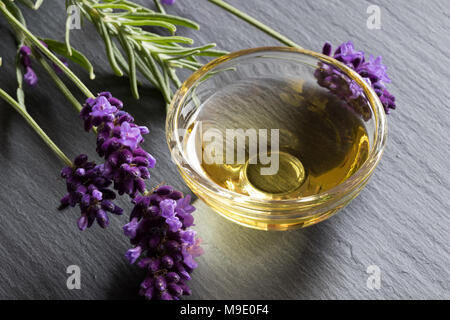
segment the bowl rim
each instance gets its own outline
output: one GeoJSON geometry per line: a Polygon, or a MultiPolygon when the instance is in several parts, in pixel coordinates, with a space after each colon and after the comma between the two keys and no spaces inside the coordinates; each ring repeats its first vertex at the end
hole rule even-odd
{"type": "Polygon", "coordinates": [[[219,197],[231,198],[243,207],[247,204],[255,206],[266,205],[278,205],[289,206],[317,202],[322,202],[328,199],[333,199],[348,194],[359,186],[363,186],[370,177],[380,160],[383,153],[387,138],[387,118],[382,103],[373,89],[357,72],[335,59],[320,53],[301,48],[278,46],[265,46],[235,51],[214,59],[190,75],[176,92],[168,108],[166,120],[166,140],[168,144],[172,159],[176,164],[183,178],[188,180],[197,187],[207,194],[214,194],[219,197]],[[243,56],[263,52],[282,52],[297,53],[313,57],[330,65],[337,67],[362,88],[369,101],[374,118],[375,128],[375,137],[367,159],[359,169],[350,177],[336,186],[318,194],[292,199],[257,199],[224,188],[202,177],[189,163],[184,157],[180,136],[176,133],[179,115],[186,97],[190,91],[209,71],[226,62],[243,56]],[[202,179],[201,183],[190,174],[180,163],[175,155],[176,151],[182,155],[185,164],[202,179]],[[176,141],[175,146],[171,147],[170,141],[172,138],[176,141]]]}

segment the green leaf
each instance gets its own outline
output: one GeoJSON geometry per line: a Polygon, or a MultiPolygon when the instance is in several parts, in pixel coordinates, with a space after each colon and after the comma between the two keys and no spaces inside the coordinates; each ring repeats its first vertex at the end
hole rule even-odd
{"type": "Polygon", "coordinates": [[[137,26],[153,26],[162,27],[167,29],[173,34],[177,31],[176,26],[170,23],[164,22],[166,21],[156,20],[142,20],[122,19],[118,19],[122,25],[137,26]]]}
{"type": "Polygon", "coordinates": [[[164,78],[155,61],[151,54],[144,47],[142,51],[142,52],[144,56],[144,61],[147,62],[146,64],[150,70],[154,75],[156,79],[159,84],[160,89],[167,103],[171,100],[170,88],[167,87],[164,78]]]}
{"type": "Polygon", "coordinates": [[[115,57],[112,46],[112,41],[108,32],[107,28],[105,24],[101,19],[98,23],[101,30],[102,36],[103,37],[106,48],[107,55],[112,69],[117,76],[123,76],[123,72],[122,71],[118,65],[116,59],[115,61],[115,57]]]}
{"type": "Polygon", "coordinates": [[[124,37],[122,33],[119,32],[119,39],[121,44],[123,48],[127,54],[128,58],[129,72],[128,71],[130,82],[131,90],[133,94],[133,96],[137,99],[139,99],[139,95],[137,85],[136,71],[135,54],[131,45],[129,41],[124,37]]]}
{"type": "Polygon", "coordinates": [[[164,8],[160,1],[158,0],[154,0],[155,5],[160,13],[164,14],[166,13],[164,8]]]}
{"type": "Polygon", "coordinates": [[[25,95],[23,89],[20,87],[18,87],[17,90],[17,97],[19,105],[24,109],[25,109],[25,95]]]}
{"type": "MultiPolygon", "coordinates": [[[[22,13],[20,9],[15,3],[10,0],[6,0],[8,1],[4,1],[4,3],[9,12],[18,20],[26,27],[26,23],[22,13]]],[[[25,37],[21,31],[16,28],[14,28],[16,37],[19,44],[21,45],[24,43],[25,37]]]]}
{"type": "Polygon", "coordinates": [[[23,68],[20,62],[20,56],[19,49],[20,51],[20,46],[19,44],[17,51],[15,59],[15,65],[17,84],[17,88],[16,92],[18,104],[19,104],[21,108],[25,109],[25,95],[23,89],[23,75],[22,68],[23,68]]]}
{"type": "Polygon", "coordinates": [[[65,30],[65,43],[67,52],[69,56],[72,56],[72,49],[70,43],[70,27],[72,16],[68,14],[67,14],[65,30]]]}
{"type": "Polygon", "coordinates": [[[171,67],[183,68],[188,69],[193,71],[197,71],[199,67],[198,66],[194,66],[186,61],[187,60],[172,60],[168,62],[168,65],[171,67]]]}
{"type": "Polygon", "coordinates": [[[143,43],[143,46],[151,50],[152,52],[164,54],[175,56],[181,55],[185,56],[186,55],[197,53],[203,50],[208,50],[216,46],[214,45],[216,44],[208,44],[204,46],[198,47],[187,48],[183,47],[174,47],[169,49],[165,49],[160,47],[154,46],[148,43],[143,43]]]}
{"type": "Polygon", "coordinates": [[[18,86],[17,89],[17,99],[20,106],[24,109],[25,109],[25,95],[23,89],[23,74],[20,65],[16,64],[16,74],[18,86]]]}
{"type": "Polygon", "coordinates": [[[122,69],[124,69],[127,74],[129,73],[129,69],[127,61],[125,59],[120,51],[115,44],[116,43],[112,43],[113,51],[114,54],[117,62],[122,69]]]}
{"type": "Polygon", "coordinates": [[[43,2],[43,0],[36,0],[36,2],[34,2],[30,0],[19,0],[21,3],[25,5],[31,9],[35,10],[39,9],[43,2]]]}
{"type": "Polygon", "coordinates": [[[30,0],[19,0],[20,2],[26,6],[31,9],[34,9],[34,5],[35,7],[34,3],[30,0]]]}
{"type": "Polygon", "coordinates": [[[61,55],[85,68],[89,73],[91,79],[95,78],[94,70],[92,65],[86,57],[80,52],[72,48],[72,54],[70,55],[67,49],[66,44],[52,39],[40,39],[48,45],[49,50],[61,55]]]}
{"type": "Polygon", "coordinates": [[[219,50],[209,49],[211,50],[205,50],[201,51],[197,54],[195,55],[200,56],[218,57],[219,57],[229,53],[230,52],[219,50]]]}
{"type": "Polygon", "coordinates": [[[42,4],[44,0],[38,0],[35,2],[34,9],[36,10],[40,9],[39,8],[42,4]]]}
{"type": "Polygon", "coordinates": [[[157,88],[159,87],[158,83],[153,74],[149,69],[145,63],[142,59],[139,54],[136,54],[136,63],[137,67],[144,77],[148,79],[146,80],[149,80],[151,84],[157,88]]]}
{"type": "Polygon", "coordinates": [[[136,40],[152,42],[154,43],[169,44],[169,45],[175,42],[176,43],[192,44],[195,42],[191,39],[186,37],[176,36],[156,36],[140,35],[136,35],[132,34],[131,37],[136,40]]]}
{"type": "Polygon", "coordinates": [[[92,5],[92,8],[101,9],[116,9],[125,10],[130,12],[134,12],[136,9],[133,7],[126,4],[118,3],[100,3],[92,5]]]}
{"type": "Polygon", "coordinates": [[[195,22],[189,19],[177,16],[152,12],[148,13],[144,13],[134,12],[136,13],[131,13],[122,17],[132,20],[153,20],[166,22],[171,24],[176,25],[182,26],[198,30],[200,29],[199,25],[195,22]]]}

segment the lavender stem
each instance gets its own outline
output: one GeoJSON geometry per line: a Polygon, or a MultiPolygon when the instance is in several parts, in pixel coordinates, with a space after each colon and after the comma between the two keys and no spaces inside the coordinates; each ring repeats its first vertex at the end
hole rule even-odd
{"type": "Polygon", "coordinates": [[[259,29],[272,37],[287,45],[291,47],[301,48],[300,46],[288,38],[266,25],[236,8],[221,0],[207,0],[210,2],[233,14],[238,17],[259,29]]]}
{"type": "Polygon", "coordinates": [[[24,35],[52,61],[57,66],[65,73],[84,94],[88,97],[94,97],[93,93],[87,88],[84,84],[64,63],[50,51],[47,47],[42,44],[40,40],[29,31],[26,26],[25,26],[12,15],[6,7],[2,0],[0,3],[0,10],[3,14],[10,22],[14,26],[24,33],[24,35]]]}
{"type": "Polygon", "coordinates": [[[71,166],[72,164],[71,160],[65,155],[43,130],[35,121],[23,107],[19,105],[19,103],[6,92],[0,88],[0,97],[3,99],[15,109],[28,123],[42,139],[66,165],[71,166]]]}

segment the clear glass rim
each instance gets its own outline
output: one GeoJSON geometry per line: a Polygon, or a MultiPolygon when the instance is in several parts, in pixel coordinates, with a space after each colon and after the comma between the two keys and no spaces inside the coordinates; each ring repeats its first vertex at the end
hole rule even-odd
{"type": "Polygon", "coordinates": [[[313,203],[325,199],[333,199],[348,194],[359,186],[363,185],[372,174],[381,158],[387,138],[387,121],[383,106],[379,98],[369,84],[365,82],[359,74],[350,68],[333,58],[310,50],[288,47],[257,47],[233,52],[215,59],[205,65],[190,76],[176,92],[167,112],[166,125],[166,139],[172,156],[183,177],[207,194],[214,194],[219,197],[231,198],[244,207],[246,203],[253,206],[266,205],[270,206],[277,205],[289,206],[303,205],[307,203],[313,203]],[[364,92],[368,100],[373,114],[375,126],[375,136],[368,157],[361,167],[350,177],[338,185],[323,192],[314,195],[292,199],[271,200],[267,199],[256,199],[226,189],[204,178],[186,161],[183,161],[195,175],[191,174],[185,170],[174,153],[179,153],[184,160],[182,144],[180,137],[177,132],[179,116],[186,98],[191,89],[207,74],[213,69],[224,63],[237,58],[259,52],[263,53],[290,52],[310,56],[334,66],[340,69],[351,79],[357,82],[364,92]],[[170,140],[175,140],[175,145],[171,147],[170,140]]]}

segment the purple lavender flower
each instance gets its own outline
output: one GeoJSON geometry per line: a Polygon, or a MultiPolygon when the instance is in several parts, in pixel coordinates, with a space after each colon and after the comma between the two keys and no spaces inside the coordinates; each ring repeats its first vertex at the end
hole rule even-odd
{"type": "MultiPolygon", "coordinates": [[[[94,118],[104,119],[104,117],[112,116],[114,113],[118,111],[117,107],[113,106],[104,96],[99,96],[98,98],[93,105],[92,110],[92,111],[88,114],[94,118]]],[[[112,121],[114,119],[113,116],[110,120],[112,121]]]]}
{"type": "MultiPolygon", "coordinates": [[[[391,109],[396,109],[395,101],[395,97],[386,90],[386,83],[390,83],[391,81],[386,72],[387,68],[382,62],[382,56],[375,58],[371,55],[366,61],[364,52],[355,50],[353,43],[350,41],[340,45],[332,56],[332,47],[330,43],[325,43],[322,52],[326,55],[331,56],[356,71],[374,90],[379,97],[383,105],[385,111],[388,115],[391,109]]],[[[371,117],[371,113],[367,106],[362,88],[357,83],[346,76],[336,68],[332,66],[319,62],[319,67],[314,74],[318,80],[319,85],[325,87],[342,99],[347,102],[350,108],[362,115],[366,120],[371,117]]]]}
{"type": "Polygon", "coordinates": [[[121,138],[120,142],[125,146],[128,146],[131,150],[135,150],[141,142],[143,139],[141,134],[141,130],[137,127],[132,127],[130,123],[126,122],[122,122],[120,130],[121,128],[120,134],[121,138]]]}
{"type": "Polygon", "coordinates": [[[175,0],[161,0],[161,2],[162,4],[171,5],[175,3],[175,0]]]}
{"type": "Polygon", "coordinates": [[[139,226],[138,220],[137,218],[133,218],[130,222],[123,227],[124,233],[127,237],[132,238],[134,238],[136,235],[138,226],[139,226]]]}
{"type": "Polygon", "coordinates": [[[193,245],[187,247],[186,250],[190,255],[194,258],[198,257],[204,254],[204,250],[203,249],[200,245],[202,241],[202,239],[198,237],[197,237],[193,245]]]}
{"type": "Polygon", "coordinates": [[[135,197],[135,206],[131,214],[131,222],[124,226],[124,231],[134,247],[127,251],[126,257],[131,264],[137,262],[139,267],[147,269],[147,276],[141,284],[140,294],[149,299],[158,299],[167,300],[178,299],[182,295],[190,294],[190,290],[186,283],[190,279],[190,275],[197,265],[194,259],[203,253],[199,246],[200,242],[196,236],[195,231],[187,229],[188,225],[182,221],[194,221],[188,218],[194,209],[187,201],[179,201],[185,199],[189,201],[189,197],[183,198],[183,194],[169,186],[161,186],[151,194],[135,197]],[[179,223],[176,229],[172,228],[170,219],[176,219],[179,223]],[[184,217],[179,216],[177,212],[183,212],[184,217]]]}
{"type": "Polygon", "coordinates": [[[38,80],[38,78],[36,74],[32,68],[30,67],[26,67],[26,72],[24,75],[24,79],[27,84],[33,87],[37,84],[38,80]]]}
{"type": "Polygon", "coordinates": [[[186,227],[189,227],[193,225],[194,220],[192,215],[191,214],[195,209],[196,208],[191,205],[190,206],[191,195],[187,195],[183,198],[179,198],[181,199],[177,200],[177,205],[175,209],[177,215],[186,227]]]}
{"type": "Polygon", "coordinates": [[[29,85],[33,87],[37,84],[38,80],[36,73],[34,71],[31,66],[31,56],[32,52],[30,47],[26,46],[21,46],[19,50],[19,60],[25,71],[24,77],[24,81],[29,85]]]}
{"type": "Polygon", "coordinates": [[[114,192],[108,188],[112,182],[104,176],[104,166],[95,164],[94,162],[89,162],[87,156],[82,154],[75,158],[73,166],[66,167],[62,170],[61,175],[66,181],[68,194],[61,199],[61,209],[70,206],[75,207],[77,204],[81,210],[81,216],[78,220],[78,227],[82,231],[89,227],[96,221],[103,228],[107,227],[109,223],[108,212],[119,215],[123,214],[123,210],[112,202],[116,196],[114,192]]]}
{"type": "Polygon", "coordinates": [[[120,110],[123,106],[122,102],[114,97],[108,92],[102,92],[95,98],[91,98],[87,99],[80,114],[84,122],[86,131],[91,130],[94,126],[97,127],[97,151],[100,156],[105,158],[105,169],[104,173],[106,177],[114,182],[114,187],[120,195],[127,194],[134,198],[137,194],[145,192],[146,189],[145,182],[150,176],[149,170],[155,166],[155,159],[148,153],[139,146],[144,140],[142,135],[149,133],[148,128],[136,125],[132,116],[125,112],[120,110]]]}
{"type": "Polygon", "coordinates": [[[133,248],[132,248],[127,251],[126,255],[125,255],[127,259],[131,264],[135,263],[137,259],[141,256],[142,251],[142,247],[138,246],[133,248]]]}
{"type": "Polygon", "coordinates": [[[31,65],[31,58],[30,58],[32,53],[30,47],[24,45],[22,46],[21,46],[19,50],[19,55],[20,61],[25,67],[31,65]]]}
{"type": "MultiPolygon", "coordinates": [[[[29,85],[33,87],[37,84],[38,78],[36,74],[32,68],[31,59],[32,51],[30,47],[24,45],[20,47],[19,52],[19,60],[25,71],[24,78],[25,82],[29,85]]],[[[54,70],[58,73],[62,73],[62,71],[56,64],[52,63],[54,70]]],[[[67,67],[68,65],[67,60],[63,58],[59,58],[67,67]]],[[[42,44],[48,48],[48,45],[44,41],[40,41],[42,44]]]]}

